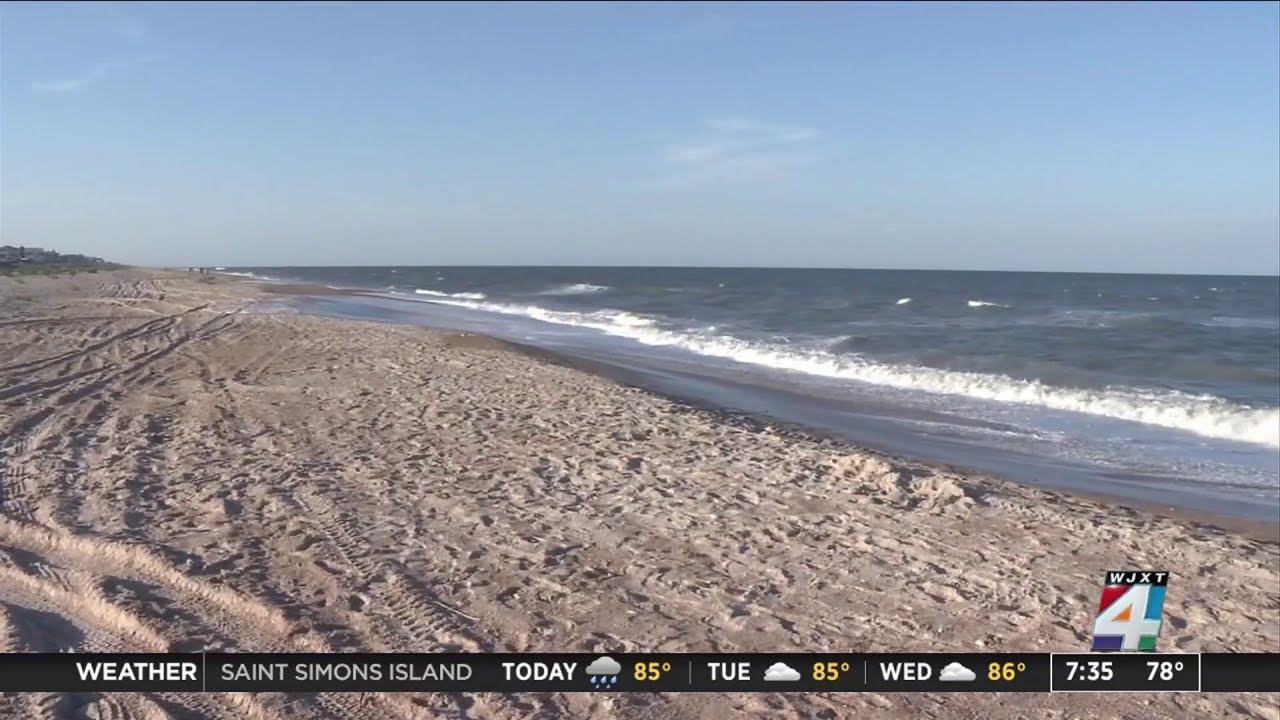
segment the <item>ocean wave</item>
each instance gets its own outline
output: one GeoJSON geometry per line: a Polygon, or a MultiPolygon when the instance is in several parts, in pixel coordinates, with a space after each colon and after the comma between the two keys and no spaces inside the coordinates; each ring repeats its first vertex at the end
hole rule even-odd
{"type": "Polygon", "coordinates": [[[551,323],[595,328],[600,330],[623,328],[641,328],[654,326],[657,322],[652,318],[628,312],[605,308],[587,313],[551,310],[533,305],[510,305],[487,302],[477,302],[482,298],[469,298],[470,293],[448,294],[420,290],[416,292],[436,298],[428,302],[437,303],[511,315],[520,315],[551,323]]]}
{"type": "Polygon", "coordinates": [[[1280,329],[1280,319],[1270,318],[1259,318],[1224,316],[1215,316],[1205,324],[1213,326],[1237,328],[1247,328],[1280,329]]]}
{"type": "Polygon", "coordinates": [[[484,300],[487,296],[481,293],[464,292],[460,293],[448,293],[426,289],[416,289],[414,293],[418,294],[444,298],[455,298],[469,300],[484,300]]]}
{"type": "Polygon", "coordinates": [[[624,327],[648,327],[656,324],[654,319],[623,311],[606,309],[586,314],[586,317],[602,320],[613,325],[624,327]]]}
{"type": "Polygon", "coordinates": [[[598,293],[613,289],[609,286],[592,284],[588,283],[576,283],[574,284],[561,285],[543,291],[537,294],[554,296],[561,295],[577,295],[598,293]]]}
{"type": "Polygon", "coordinates": [[[1022,380],[999,374],[953,371],[903,364],[889,364],[823,350],[775,346],[707,332],[676,332],[624,319],[640,317],[612,310],[583,313],[550,310],[536,306],[522,306],[441,298],[438,302],[491,312],[523,316],[553,323],[592,328],[654,346],[676,346],[697,354],[770,368],[907,390],[1048,408],[1166,427],[1208,437],[1280,447],[1280,408],[1253,408],[1208,395],[1193,395],[1176,391],[1126,388],[1089,389],[1051,386],[1035,380],[1022,380]]]}
{"type": "Polygon", "coordinates": [[[993,307],[1008,308],[1008,305],[997,303],[978,300],[968,300],[967,303],[970,308],[987,307],[993,307]]]}
{"type": "Polygon", "coordinates": [[[898,300],[895,304],[897,305],[901,305],[909,303],[912,301],[912,297],[905,297],[898,300]]]}
{"type": "Polygon", "coordinates": [[[275,279],[265,275],[261,275],[251,272],[244,271],[214,270],[217,274],[265,280],[275,279]]]}

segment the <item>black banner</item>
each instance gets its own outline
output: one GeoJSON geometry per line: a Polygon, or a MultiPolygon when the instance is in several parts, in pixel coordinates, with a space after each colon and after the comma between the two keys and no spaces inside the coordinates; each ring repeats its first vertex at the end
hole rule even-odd
{"type": "Polygon", "coordinates": [[[1052,664],[1052,692],[1119,692],[1172,691],[1195,692],[1201,689],[1201,656],[1196,654],[1159,654],[1141,653],[1098,653],[1054,654],[1052,664]]]}
{"type": "Polygon", "coordinates": [[[0,691],[86,692],[91,691],[201,692],[881,692],[1102,692],[1114,691],[1197,692],[1280,691],[1280,654],[1087,653],[1050,655],[1045,653],[921,654],[680,654],[676,653],[448,654],[100,654],[0,654],[0,691]]]}

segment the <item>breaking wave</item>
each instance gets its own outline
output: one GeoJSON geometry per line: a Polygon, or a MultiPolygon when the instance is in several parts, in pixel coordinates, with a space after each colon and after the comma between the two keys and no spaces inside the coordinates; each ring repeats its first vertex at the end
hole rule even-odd
{"type": "Polygon", "coordinates": [[[245,271],[233,271],[222,269],[213,271],[218,274],[231,276],[251,278],[255,279],[268,280],[275,279],[270,276],[264,275],[260,275],[256,273],[245,271]]]}
{"type": "Polygon", "coordinates": [[[895,304],[897,305],[901,305],[909,303],[912,301],[912,297],[905,297],[898,300],[895,304]]]}
{"type": "Polygon", "coordinates": [[[416,289],[414,293],[443,298],[454,298],[468,300],[482,300],[487,297],[485,294],[476,292],[448,293],[425,289],[416,289]]]}
{"type": "Polygon", "coordinates": [[[1042,407],[1166,427],[1209,437],[1280,447],[1280,408],[1253,408],[1208,395],[1194,395],[1177,391],[1124,388],[1088,389],[1053,386],[1034,380],[1024,380],[998,374],[952,371],[905,364],[889,364],[849,355],[837,355],[827,350],[773,345],[709,332],[680,332],[658,328],[652,319],[615,310],[601,310],[590,313],[557,311],[530,305],[512,305],[443,297],[432,301],[491,312],[528,317],[552,323],[592,328],[649,345],[678,347],[704,356],[721,358],[764,367],[901,389],[1042,407]]]}
{"type": "Polygon", "coordinates": [[[970,308],[987,307],[993,307],[1008,308],[1008,305],[997,303],[978,300],[968,300],[967,303],[970,308]]]}
{"type": "Polygon", "coordinates": [[[559,295],[575,295],[590,294],[602,292],[612,289],[610,286],[598,285],[587,283],[576,283],[574,284],[562,285],[543,291],[537,294],[554,296],[559,295]]]}

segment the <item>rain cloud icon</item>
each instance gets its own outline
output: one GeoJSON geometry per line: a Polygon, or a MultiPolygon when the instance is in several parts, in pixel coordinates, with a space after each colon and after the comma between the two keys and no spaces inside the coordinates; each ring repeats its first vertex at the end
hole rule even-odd
{"type": "Polygon", "coordinates": [[[767,668],[764,674],[764,681],[784,681],[791,682],[800,680],[801,676],[798,671],[781,662],[777,662],[767,668]]]}
{"type": "Polygon", "coordinates": [[[957,662],[952,662],[944,667],[941,671],[939,676],[939,680],[945,682],[964,682],[976,680],[976,674],[971,670],[957,662]]]}
{"type": "Polygon", "coordinates": [[[618,681],[617,675],[621,672],[621,665],[615,660],[608,656],[601,656],[590,663],[585,669],[585,673],[590,676],[590,684],[597,689],[604,689],[616,685],[618,681]]]}
{"type": "Polygon", "coordinates": [[[586,674],[591,675],[616,675],[620,673],[622,668],[620,664],[612,658],[608,656],[601,656],[589,664],[585,669],[586,674]]]}

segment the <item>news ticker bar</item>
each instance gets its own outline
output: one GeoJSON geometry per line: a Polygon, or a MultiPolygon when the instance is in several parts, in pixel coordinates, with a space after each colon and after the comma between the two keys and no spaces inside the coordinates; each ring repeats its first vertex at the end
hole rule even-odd
{"type": "Polygon", "coordinates": [[[193,692],[1003,692],[1280,692],[1280,653],[1251,654],[1097,653],[1061,654],[1034,653],[930,654],[581,654],[271,654],[205,653],[201,654],[33,653],[0,655],[0,691],[90,692],[95,691],[193,692]]]}

